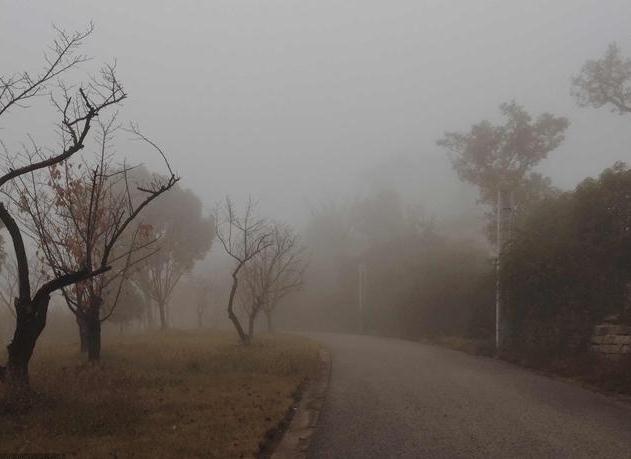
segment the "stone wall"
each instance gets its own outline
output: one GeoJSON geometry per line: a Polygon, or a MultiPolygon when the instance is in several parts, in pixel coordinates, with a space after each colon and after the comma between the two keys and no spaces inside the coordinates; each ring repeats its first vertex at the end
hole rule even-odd
{"type": "Polygon", "coordinates": [[[626,355],[631,355],[631,326],[618,324],[605,323],[595,327],[591,342],[591,351],[608,358],[617,358],[626,355]]]}

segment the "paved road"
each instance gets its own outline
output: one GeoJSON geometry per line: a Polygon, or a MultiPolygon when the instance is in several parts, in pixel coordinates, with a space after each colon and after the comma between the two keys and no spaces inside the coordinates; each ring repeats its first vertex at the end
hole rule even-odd
{"type": "Polygon", "coordinates": [[[331,350],[333,362],[330,388],[308,456],[312,458],[442,458],[481,457],[516,458],[521,457],[552,458],[631,458],[631,406],[570,384],[544,377],[499,361],[471,356],[454,351],[400,340],[344,335],[318,334],[313,336],[331,350]]]}

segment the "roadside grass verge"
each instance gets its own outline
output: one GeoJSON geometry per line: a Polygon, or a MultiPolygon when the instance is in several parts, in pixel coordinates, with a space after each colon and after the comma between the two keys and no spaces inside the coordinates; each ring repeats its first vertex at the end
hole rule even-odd
{"type": "MultiPolygon", "coordinates": [[[[318,344],[303,338],[289,335],[260,336],[248,347],[240,345],[233,333],[169,332],[118,338],[107,342],[101,365],[82,364],[75,345],[42,345],[31,367],[31,381],[36,394],[31,411],[21,414],[0,413],[0,454],[54,453],[80,457],[254,457],[266,433],[281,421],[294,401],[294,396],[300,384],[318,370],[318,344]]],[[[0,400],[4,389],[0,384],[0,400]]]]}

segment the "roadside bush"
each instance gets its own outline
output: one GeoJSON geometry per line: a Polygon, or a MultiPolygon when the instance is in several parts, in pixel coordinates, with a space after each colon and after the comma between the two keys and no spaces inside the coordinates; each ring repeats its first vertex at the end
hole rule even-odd
{"type": "Polygon", "coordinates": [[[602,173],[598,179],[585,179],[574,191],[547,198],[523,215],[503,258],[503,291],[508,331],[507,348],[509,352],[526,359],[546,360],[586,350],[594,326],[608,316],[616,315],[623,321],[629,321],[628,299],[628,286],[631,279],[631,172],[625,164],[618,163],[602,173]]]}

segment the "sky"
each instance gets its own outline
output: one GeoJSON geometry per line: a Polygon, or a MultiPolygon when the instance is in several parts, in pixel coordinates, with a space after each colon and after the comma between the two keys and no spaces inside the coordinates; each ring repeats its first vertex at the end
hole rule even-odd
{"type": "MultiPolygon", "coordinates": [[[[303,222],[310,204],[325,200],[346,199],[375,187],[399,188],[408,202],[423,205],[432,215],[450,216],[475,203],[475,190],[458,182],[446,155],[435,143],[445,131],[463,131],[483,119],[497,120],[499,103],[515,99],[534,115],[547,111],[571,119],[565,143],[538,167],[540,171],[551,176],[555,184],[568,190],[586,176],[595,175],[617,160],[631,160],[631,119],[607,111],[579,108],[570,95],[570,81],[587,59],[601,57],[610,42],[618,42],[624,54],[631,57],[631,2],[627,0],[342,0],[70,1],[0,0],[0,74],[39,68],[43,48],[54,38],[53,24],[69,30],[80,29],[93,20],[96,30],[83,49],[97,63],[115,60],[129,96],[120,111],[121,120],[137,120],[145,133],[165,148],[186,187],[194,190],[208,208],[228,194],[240,201],[251,193],[271,216],[291,222],[303,222]]],[[[55,118],[37,120],[30,114],[13,114],[0,125],[0,137],[31,133],[38,139],[48,139],[55,118]]],[[[127,158],[159,167],[158,162],[125,146],[127,158]]]]}

